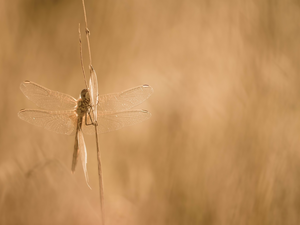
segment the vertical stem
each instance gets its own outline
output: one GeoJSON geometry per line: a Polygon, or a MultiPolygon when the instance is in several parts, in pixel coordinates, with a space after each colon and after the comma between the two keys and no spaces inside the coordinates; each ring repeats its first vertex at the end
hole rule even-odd
{"type": "Polygon", "coordinates": [[[90,32],[88,28],[87,18],[86,13],[85,4],[84,0],[82,0],[84,14],[86,29],[85,27],[86,33],[87,43],[88,47],[89,57],[90,63],[90,67],[92,64],[92,60],[90,47],[90,43],[89,38],[90,32]]]}
{"type": "MultiPolygon", "coordinates": [[[[100,205],[102,221],[102,225],[105,225],[105,221],[104,198],[104,192],[103,177],[101,160],[101,156],[99,147],[98,134],[98,125],[97,121],[96,121],[92,121],[96,123],[94,124],[95,128],[96,140],[97,153],[98,167],[99,183],[100,201],[100,205]]],[[[90,65],[89,63],[90,74],[93,72],[92,61],[91,53],[90,44],[89,38],[90,32],[88,28],[87,18],[86,13],[85,4],[84,0],[82,0],[82,2],[84,14],[85,23],[86,27],[85,27],[87,43],[88,47],[89,57],[90,65]]],[[[94,120],[98,119],[96,118],[94,118],[94,120]]]]}
{"type": "Polygon", "coordinates": [[[103,176],[102,170],[101,157],[100,150],[99,150],[98,133],[97,128],[98,124],[96,122],[95,129],[96,138],[97,152],[98,168],[99,182],[99,186],[100,200],[100,204],[102,219],[102,225],[105,225],[105,219],[104,212],[105,214],[104,205],[104,193],[103,176]]]}
{"type": "Polygon", "coordinates": [[[80,54],[80,58],[82,70],[83,74],[86,87],[87,90],[88,88],[85,72],[83,60],[82,49],[82,48],[81,32],[80,31],[80,24],[79,22],[79,26],[78,30],[79,34],[79,38],[80,54]]]}

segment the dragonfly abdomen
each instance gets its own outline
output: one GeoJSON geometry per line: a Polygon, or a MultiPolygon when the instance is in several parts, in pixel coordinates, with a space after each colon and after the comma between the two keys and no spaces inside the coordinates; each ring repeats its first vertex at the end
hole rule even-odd
{"type": "Polygon", "coordinates": [[[76,130],[75,138],[74,149],[73,154],[72,167],[71,169],[74,174],[76,166],[78,160],[79,150],[79,140],[78,135],[82,127],[82,121],[83,117],[82,116],[78,116],[76,130]]]}

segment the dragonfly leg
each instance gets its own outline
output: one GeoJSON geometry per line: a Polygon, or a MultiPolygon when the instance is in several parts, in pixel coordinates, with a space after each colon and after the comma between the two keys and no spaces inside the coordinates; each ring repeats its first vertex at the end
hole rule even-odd
{"type": "Polygon", "coordinates": [[[88,113],[91,121],[93,122],[91,123],[92,125],[97,126],[97,124],[98,126],[97,121],[93,121],[91,117],[90,110],[88,113]]]}
{"type": "Polygon", "coordinates": [[[85,116],[85,124],[86,126],[93,125],[95,126],[98,125],[97,122],[95,122],[93,121],[91,116],[90,111],[86,113],[90,116],[89,117],[91,122],[89,125],[87,122],[87,116],[85,116]]]}
{"type": "MultiPolygon", "coordinates": [[[[93,123],[88,124],[87,121],[87,115],[86,113],[85,120],[85,124],[86,126],[93,125],[93,123]]],[[[89,111],[88,113],[91,121],[92,121],[89,111]]]]}

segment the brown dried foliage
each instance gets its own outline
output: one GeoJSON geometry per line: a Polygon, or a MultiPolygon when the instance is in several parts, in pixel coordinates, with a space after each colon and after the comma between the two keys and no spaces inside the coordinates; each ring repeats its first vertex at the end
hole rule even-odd
{"type": "MultiPolygon", "coordinates": [[[[141,106],[148,109],[153,115],[149,121],[126,129],[100,136],[108,213],[107,224],[153,224],[158,225],[203,224],[208,225],[233,224],[283,224],[296,225],[300,223],[299,212],[300,194],[299,185],[300,159],[299,154],[300,138],[300,95],[299,30],[300,4],[296,1],[206,1],[202,0],[178,1],[159,0],[149,1],[91,1],[86,1],[93,54],[93,66],[97,70],[100,94],[120,91],[144,83],[150,84],[155,90],[153,96],[141,106]]],[[[85,224],[85,219],[91,224],[98,223],[97,159],[93,137],[87,138],[88,162],[92,192],[86,187],[82,171],[78,170],[74,177],[69,170],[74,137],[57,135],[27,124],[17,118],[19,108],[34,108],[33,104],[24,97],[19,89],[19,84],[27,78],[48,88],[77,96],[84,87],[80,66],[77,29],[79,20],[83,25],[81,1],[1,0],[0,5],[0,73],[1,93],[0,110],[1,119],[0,138],[0,215],[0,224],[85,224]]],[[[84,49],[83,53],[86,59],[88,55],[84,49]]]]}

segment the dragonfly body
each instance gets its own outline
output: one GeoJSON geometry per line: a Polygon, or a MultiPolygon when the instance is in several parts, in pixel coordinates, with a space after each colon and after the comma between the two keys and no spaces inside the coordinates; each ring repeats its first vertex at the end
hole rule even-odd
{"type": "Polygon", "coordinates": [[[83,89],[81,93],[80,97],[77,101],[76,112],[77,115],[82,117],[89,111],[90,105],[90,100],[89,93],[87,89],[83,89]]]}
{"type": "Polygon", "coordinates": [[[90,108],[90,100],[89,93],[87,89],[83,89],[81,93],[80,97],[77,101],[77,106],[75,110],[77,115],[76,130],[74,147],[72,165],[72,172],[75,172],[76,164],[77,164],[78,156],[80,152],[79,145],[79,135],[81,131],[82,133],[82,124],[84,115],[86,118],[90,108]]]}
{"type": "Polygon", "coordinates": [[[84,142],[83,133],[91,135],[95,133],[95,127],[87,125],[98,123],[97,129],[99,133],[104,133],[120,129],[127,126],[137,123],[150,118],[151,114],[147,110],[131,109],[144,101],[153,93],[153,89],[148,85],[143,85],[118,93],[103,95],[98,97],[97,82],[90,82],[90,88],[82,90],[80,97],[78,100],[69,95],[50,90],[31,81],[25,81],[19,86],[24,95],[42,109],[23,109],[18,112],[18,117],[25,121],[35,125],[57,133],[69,135],[75,133],[75,140],[72,164],[72,171],[75,171],[78,154],[80,156],[87,183],[88,181],[87,171],[86,167],[87,161],[86,147],[84,142]]]}

